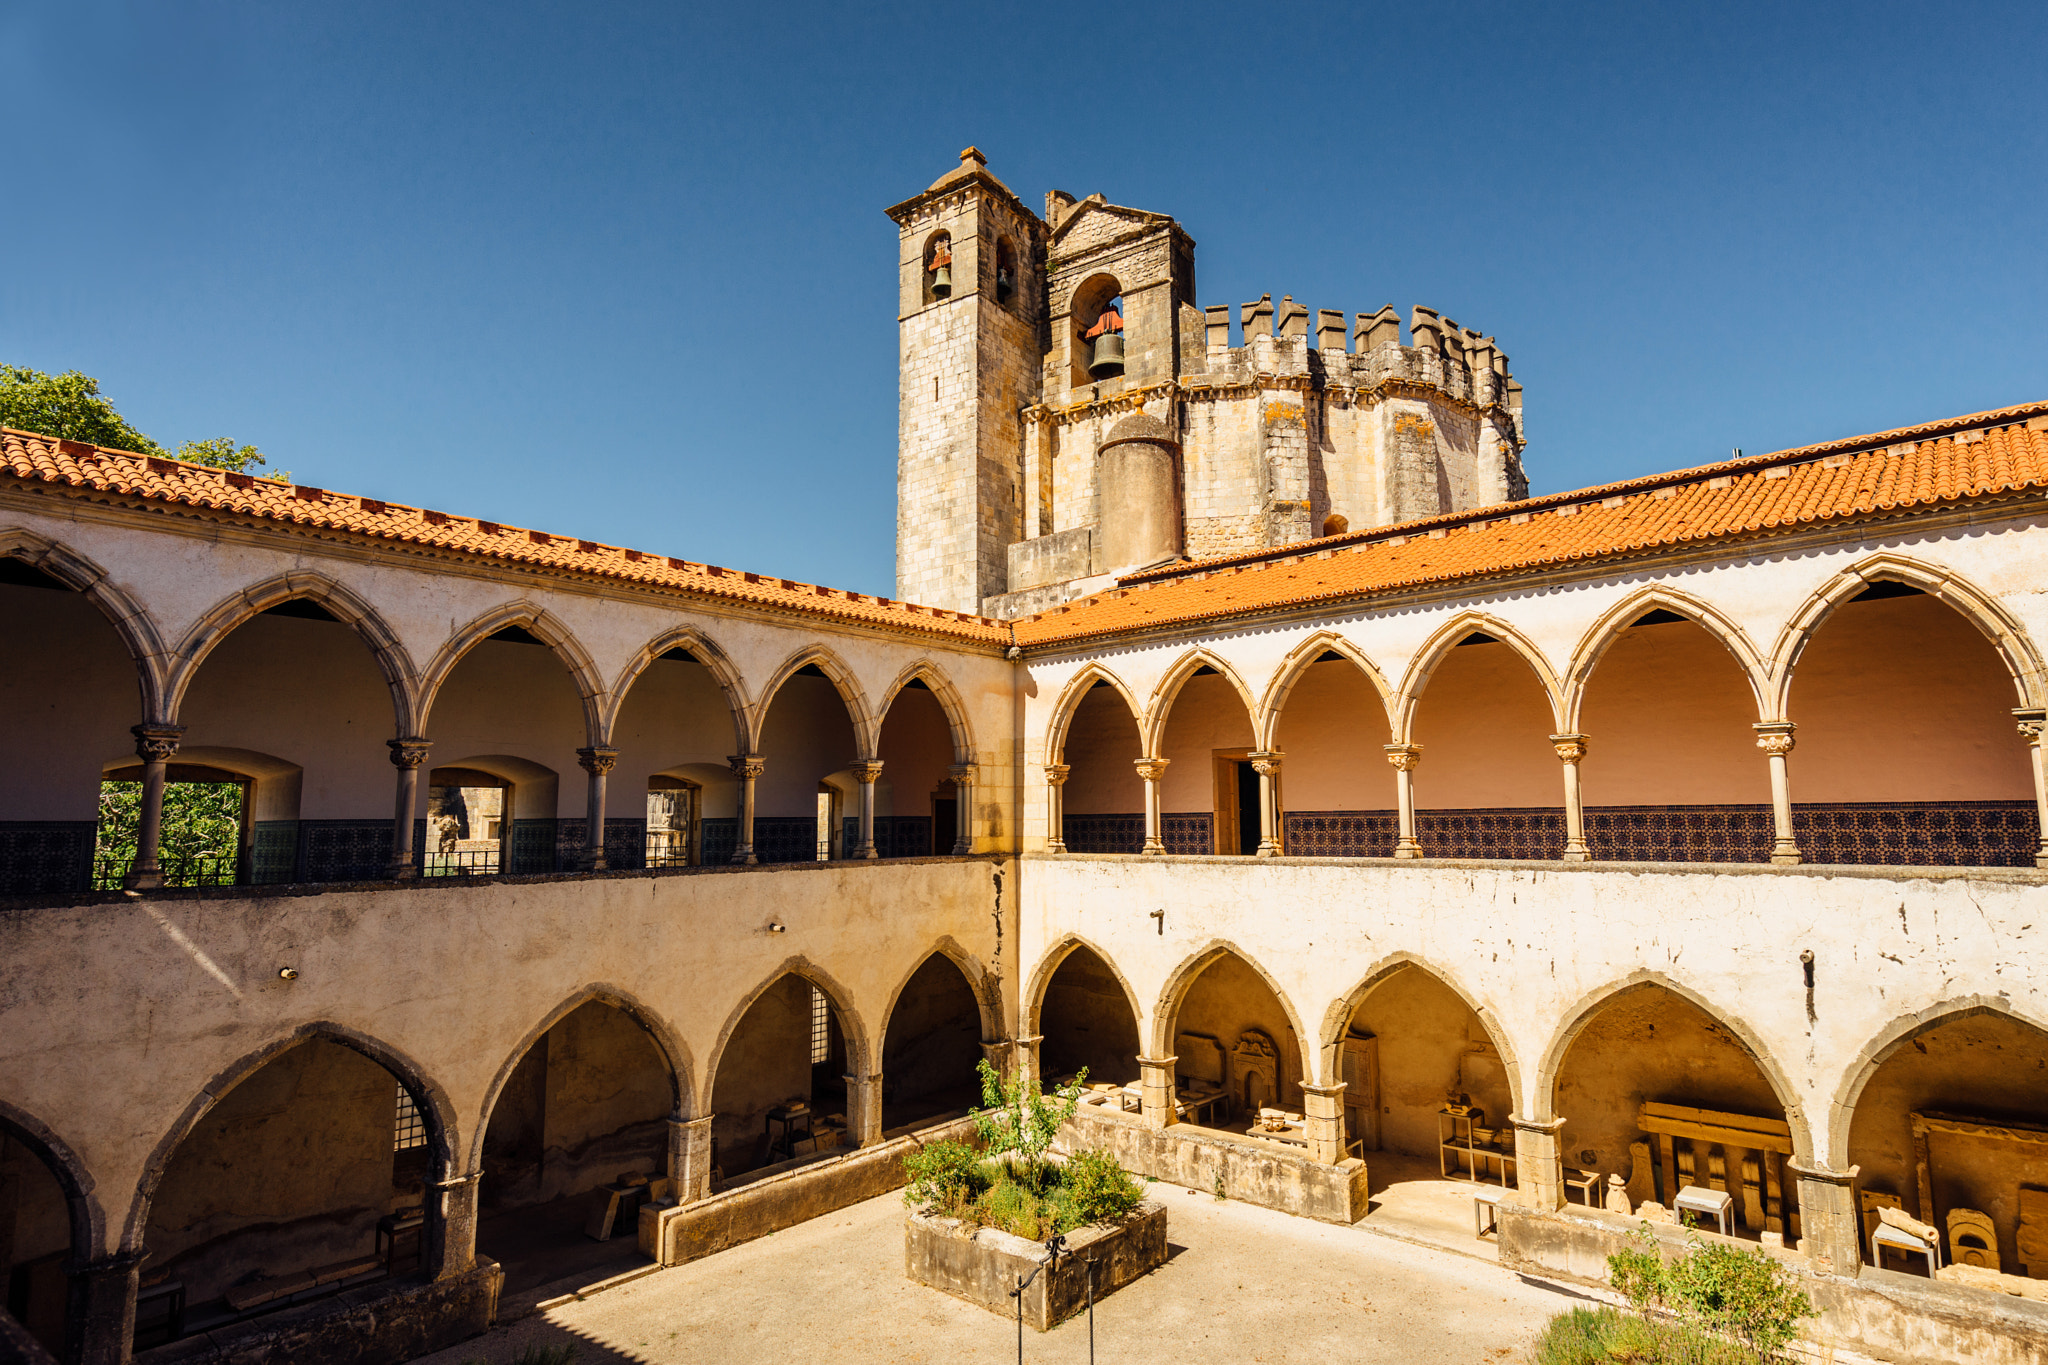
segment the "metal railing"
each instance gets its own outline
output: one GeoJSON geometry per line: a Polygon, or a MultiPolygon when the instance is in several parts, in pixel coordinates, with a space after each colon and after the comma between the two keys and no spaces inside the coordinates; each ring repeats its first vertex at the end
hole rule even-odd
{"type": "MultiPolygon", "coordinates": [[[[242,860],[238,854],[212,855],[159,856],[159,868],[163,887],[218,887],[239,885],[242,879],[242,860]]],[[[131,858],[97,858],[93,861],[93,890],[119,890],[126,884],[135,860],[131,858]]]]}
{"type": "Polygon", "coordinates": [[[423,853],[421,871],[424,877],[450,877],[496,875],[501,869],[501,850],[497,848],[442,852],[430,851],[423,853]]]}

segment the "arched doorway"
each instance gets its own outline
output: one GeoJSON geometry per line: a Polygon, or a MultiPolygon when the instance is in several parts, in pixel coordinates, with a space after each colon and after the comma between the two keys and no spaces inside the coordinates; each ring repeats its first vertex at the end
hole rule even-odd
{"type": "Polygon", "coordinates": [[[723,1047],[713,1084],[713,1180],[715,1188],[727,1188],[768,1171],[841,1150],[855,1142],[847,1118],[847,1079],[854,1063],[838,1006],[820,986],[792,971],[779,977],[748,1006],[723,1047]]]}
{"type": "Polygon", "coordinates": [[[960,966],[942,953],[934,952],[925,960],[900,992],[885,1026],[882,1073],[882,1126],[885,1133],[967,1110],[981,1102],[976,1067],[982,1056],[983,1023],[979,1002],[960,966]]]}
{"type": "Polygon", "coordinates": [[[637,1210],[645,1199],[666,1195],[670,1118],[675,1111],[675,1070],[644,1027],[627,1012],[602,1001],[588,1001],[555,1023],[518,1059],[491,1109],[483,1145],[477,1249],[506,1267],[504,1292],[515,1294],[570,1275],[600,1274],[643,1261],[637,1247],[637,1210]],[[598,1221],[603,1238],[588,1235],[598,1221]]]}
{"type": "Polygon", "coordinates": [[[1561,855],[1566,840],[1559,761],[1550,739],[1555,722],[1542,683],[1525,657],[1496,637],[1475,629],[1463,635],[1431,672],[1416,709],[1411,739],[1424,750],[1414,780],[1418,840],[1426,857],[1554,859],[1561,855]]]}
{"type": "Polygon", "coordinates": [[[1211,957],[1183,987],[1167,1018],[1180,1100],[1199,1102],[1221,1091],[1221,1099],[1204,1108],[1212,1126],[1245,1133],[1264,1118],[1291,1123],[1287,1136],[1303,1148],[1303,1064],[1300,1038],[1286,1007],[1261,973],[1236,953],[1225,949],[1211,957]]]}
{"type": "Polygon", "coordinates": [[[1258,851],[1262,832],[1260,781],[1249,756],[1258,748],[1244,699],[1221,670],[1204,662],[1185,677],[1171,698],[1158,748],[1168,765],[1161,781],[1161,839],[1170,854],[1221,854],[1250,856],[1258,851]]]}
{"type": "Polygon", "coordinates": [[[957,796],[948,770],[956,759],[951,723],[937,697],[923,677],[911,677],[892,700],[881,727],[877,754],[883,765],[875,790],[874,842],[879,858],[951,854],[957,835],[957,796]]]}
{"type": "Polygon", "coordinates": [[[67,1359],[68,1262],[84,1258],[75,1245],[70,1194],[42,1146],[0,1120],[0,1295],[4,1295],[4,1309],[53,1356],[67,1359]]]}
{"type": "Polygon", "coordinates": [[[1349,1140],[1366,1152],[1380,1151],[1417,1159],[1413,1176],[1462,1171],[1486,1180],[1498,1179],[1500,1163],[1486,1152],[1513,1151],[1509,1065],[1480,1016],[1455,990],[1426,968],[1407,962],[1372,983],[1357,1002],[1338,1044],[1349,1140]],[[1482,1131],[1481,1156],[1444,1150],[1451,1137],[1441,1121],[1446,1103],[1470,1107],[1473,1126],[1482,1131]]]}
{"type": "Polygon", "coordinates": [[[634,678],[612,725],[612,742],[619,754],[608,789],[607,860],[610,867],[677,866],[730,863],[737,840],[740,787],[728,764],[737,747],[732,700],[717,675],[703,660],[712,656],[708,645],[672,646],[658,655],[634,678]]]}
{"type": "Polygon", "coordinates": [[[1086,1068],[1089,1084],[1130,1085],[1139,1079],[1140,1040],[1137,1013],[1123,985],[1108,964],[1090,948],[1075,945],[1065,954],[1047,982],[1038,1008],[1039,1070],[1048,1087],[1086,1068]]]}
{"type": "Polygon", "coordinates": [[[801,666],[777,688],[761,725],[760,752],[766,764],[756,786],[753,844],[758,862],[824,861],[848,856],[845,826],[846,813],[858,811],[858,783],[849,766],[861,757],[853,717],[837,686],[817,662],[801,666]]]}
{"type": "Polygon", "coordinates": [[[1383,697],[1363,669],[1343,653],[1327,649],[1300,670],[1286,694],[1276,726],[1276,747],[1283,755],[1283,849],[1289,856],[1392,857],[1398,836],[1394,774],[1384,755],[1389,734],[1383,697]]]}
{"type": "Polygon", "coordinates": [[[1138,722],[1123,694],[1106,680],[1097,680],[1077,703],[1063,739],[1060,760],[1071,769],[1061,790],[1062,837],[1069,853],[1140,853],[1145,839],[1145,786],[1134,765],[1143,755],[1138,722]]]}

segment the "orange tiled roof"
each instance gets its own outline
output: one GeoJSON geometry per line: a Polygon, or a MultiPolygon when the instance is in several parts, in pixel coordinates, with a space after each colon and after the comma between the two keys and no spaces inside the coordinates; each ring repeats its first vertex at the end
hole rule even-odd
{"type": "Polygon", "coordinates": [[[53,485],[352,533],[374,539],[418,545],[553,571],[588,574],[706,598],[748,603],[820,617],[934,634],[982,644],[1008,644],[1009,629],[990,619],[609,546],[594,542],[201,466],[0,428],[0,469],[24,484],[53,485]]]}
{"type": "Polygon", "coordinates": [[[1837,518],[1895,514],[1973,498],[2048,486],[2048,403],[2039,403],[1414,522],[1129,576],[1116,589],[1015,623],[1018,644],[1041,645],[1421,587],[1432,583],[1528,571],[1721,539],[1776,533],[1837,518]]]}

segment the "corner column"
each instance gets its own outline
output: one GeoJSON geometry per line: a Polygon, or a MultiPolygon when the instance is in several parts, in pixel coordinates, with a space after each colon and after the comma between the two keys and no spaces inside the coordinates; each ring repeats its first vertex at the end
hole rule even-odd
{"type": "Polygon", "coordinates": [[[429,1240],[423,1259],[430,1278],[437,1281],[465,1274],[474,1266],[481,1171],[434,1181],[431,1187],[439,1203],[438,1216],[428,1223],[429,1240]]]}
{"type": "Polygon", "coordinates": [[[391,761],[398,770],[391,858],[387,868],[387,875],[393,879],[407,879],[416,875],[414,838],[420,771],[429,758],[431,741],[414,737],[387,740],[391,761]]]}
{"type": "Polygon", "coordinates": [[[1758,746],[1769,756],[1775,837],[1771,860],[1773,864],[1796,865],[1803,860],[1794,837],[1789,793],[1788,756],[1795,745],[1795,723],[1788,721],[1773,721],[1753,724],[1758,746]]]}
{"type": "Polygon", "coordinates": [[[1147,855],[1162,855],[1166,852],[1161,835],[1161,810],[1160,783],[1170,760],[1149,757],[1135,760],[1133,765],[1145,784],[1144,841],[1140,853],[1147,855]]]}
{"type": "Polygon", "coordinates": [[[588,774],[585,865],[591,871],[604,871],[607,867],[605,849],[606,779],[619,757],[619,751],[604,745],[577,749],[578,762],[588,774]]]}
{"type": "Polygon", "coordinates": [[[1277,751],[1257,751],[1249,754],[1249,760],[1259,778],[1261,836],[1255,857],[1272,857],[1280,855],[1282,849],[1278,834],[1277,780],[1284,754],[1277,751]]]}
{"type": "Polygon", "coordinates": [[[1161,1128],[1177,1124],[1178,1117],[1174,1102],[1176,1055],[1157,1058],[1136,1058],[1141,1070],[1140,1083],[1142,1116],[1148,1125],[1161,1128]]]}
{"type": "Polygon", "coordinates": [[[165,724],[141,724],[132,727],[138,757],[142,759],[143,771],[136,858],[122,884],[130,889],[150,889],[163,885],[159,854],[168,761],[177,753],[184,726],[165,724]]]}
{"type": "Polygon", "coordinates": [[[1520,1204],[1537,1210],[1553,1211],[1565,1205],[1565,1192],[1560,1142],[1564,1119],[1534,1120],[1510,1115],[1510,1122],[1515,1130],[1516,1178],[1520,1204]]]}
{"type": "Polygon", "coordinates": [[[865,860],[874,860],[878,858],[875,840],[875,784],[884,768],[881,760],[863,760],[852,765],[853,773],[860,785],[860,845],[855,857],[865,860]]]}
{"type": "Polygon", "coordinates": [[[2021,735],[2028,747],[2037,805],[2037,831],[2040,837],[2035,858],[2037,867],[2048,868],[2048,772],[2044,772],[2044,759],[2041,745],[2044,728],[2048,728],[2048,708],[2016,708],[2013,712],[2021,735]]]}
{"type": "Polygon", "coordinates": [[[67,1263],[67,1339],[74,1344],[75,1355],[66,1357],[83,1365],[123,1365],[131,1359],[140,1264],[149,1253],[139,1248],[95,1260],[67,1263]]]}
{"type": "Polygon", "coordinates": [[[708,1196],[712,1161],[712,1126],[715,1115],[706,1115],[690,1120],[670,1119],[669,1124],[669,1152],[668,1171],[678,1205],[698,1202],[708,1196]]]}
{"type": "Polygon", "coordinates": [[[850,1074],[843,1076],[847,1093],[847,1110],[848,1134],[855,1147],[866,1147],[879,1141],[882,1133],[882,1117],[881,1108],[883,1075],[878,1072],[866,1077],[850,1074]]]}
{"type": "Polygon", "coordinates": [[[1327,1086],[1311,1085],[1305,1082],[1300,1087],[1304,1097],[1305,1134],[1311,1159],[1324,1164],[1333,1165],[1345,1160],[1345,1118],[1342,1097],[1347,1085],[1342,1082],[1327,1086]]]}
{"type": "Polygon", "coordinates": [[[1862,1237],[1853,1184],[1861,1168],[1852,1164],[1846,1171],[1834,1171],[1820,1164],[1806,1165],[1795,1160],[1786,1162],[1796,1179],[1801,1231],[1799,1246],[1816,1273],[1855,1279],[1861,1267],[1862,1237]]]}
{"type": "Polygon", "coordinates": [[[1063,853],[1067,851],[1063,836],[1063,787],[1072,770],[1069,764],[1047,764],[1044,768],[1047,785],[1048,837],[1047,848],[1048,852],[1063,853]]]}
{"type": "Polygon", "coordinates": [[[1591,860],[1585,837],[1579,766],[1587,751],[1588,737],[1581,733],[1551,734],[1550,739],[1563,767],[1565,796],[1566,844],[1562,857],[1563,862],[1585,862],[1591,860]]]}
{"type": "Polygon", "coordinates": [[[733,772],[740,777],[742,784],[739,823],[736,846],[730,861],[735,864],[755,865],[758,861],[754,846],[754,822],[756,783],[765,769],[765,763],[759,754],[730,755],[728,762],[733,772]]]}
{"type": "Polygon", "coordinates": [[[1415,859],[1423,857],[1424,853],[1416,834],[1416,827],[1412,775],[1421,758],[1422,746],[1411,744],[1391,744],[1383,747],[1388,759],[1396,772],[1398,816],[1398,838],[1394,856],[1401,859],[1415,859]]]}
{"type": "Polygon", "coordinates": [[[975,767],[971,764],[956,764],[948,768],[948,775],[954,783],[956,811],[956,839],[952,852],[953,856],[967,856],[973,853],[972,819],[973,815],[972,795],[975,767]]]}

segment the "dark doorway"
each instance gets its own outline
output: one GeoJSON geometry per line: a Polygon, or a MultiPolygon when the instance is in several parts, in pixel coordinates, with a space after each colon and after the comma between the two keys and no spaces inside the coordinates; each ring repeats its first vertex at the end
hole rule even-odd
{"type": "Polygon", "coordinates": [[[1258,775],[1251,762],[1240,760],[1235,763],[1237,779],[1238,847],[1237,852],[1242,855],[1253,855],[1257,853],[1261,839],[1261,807],[1258,775]]]}

